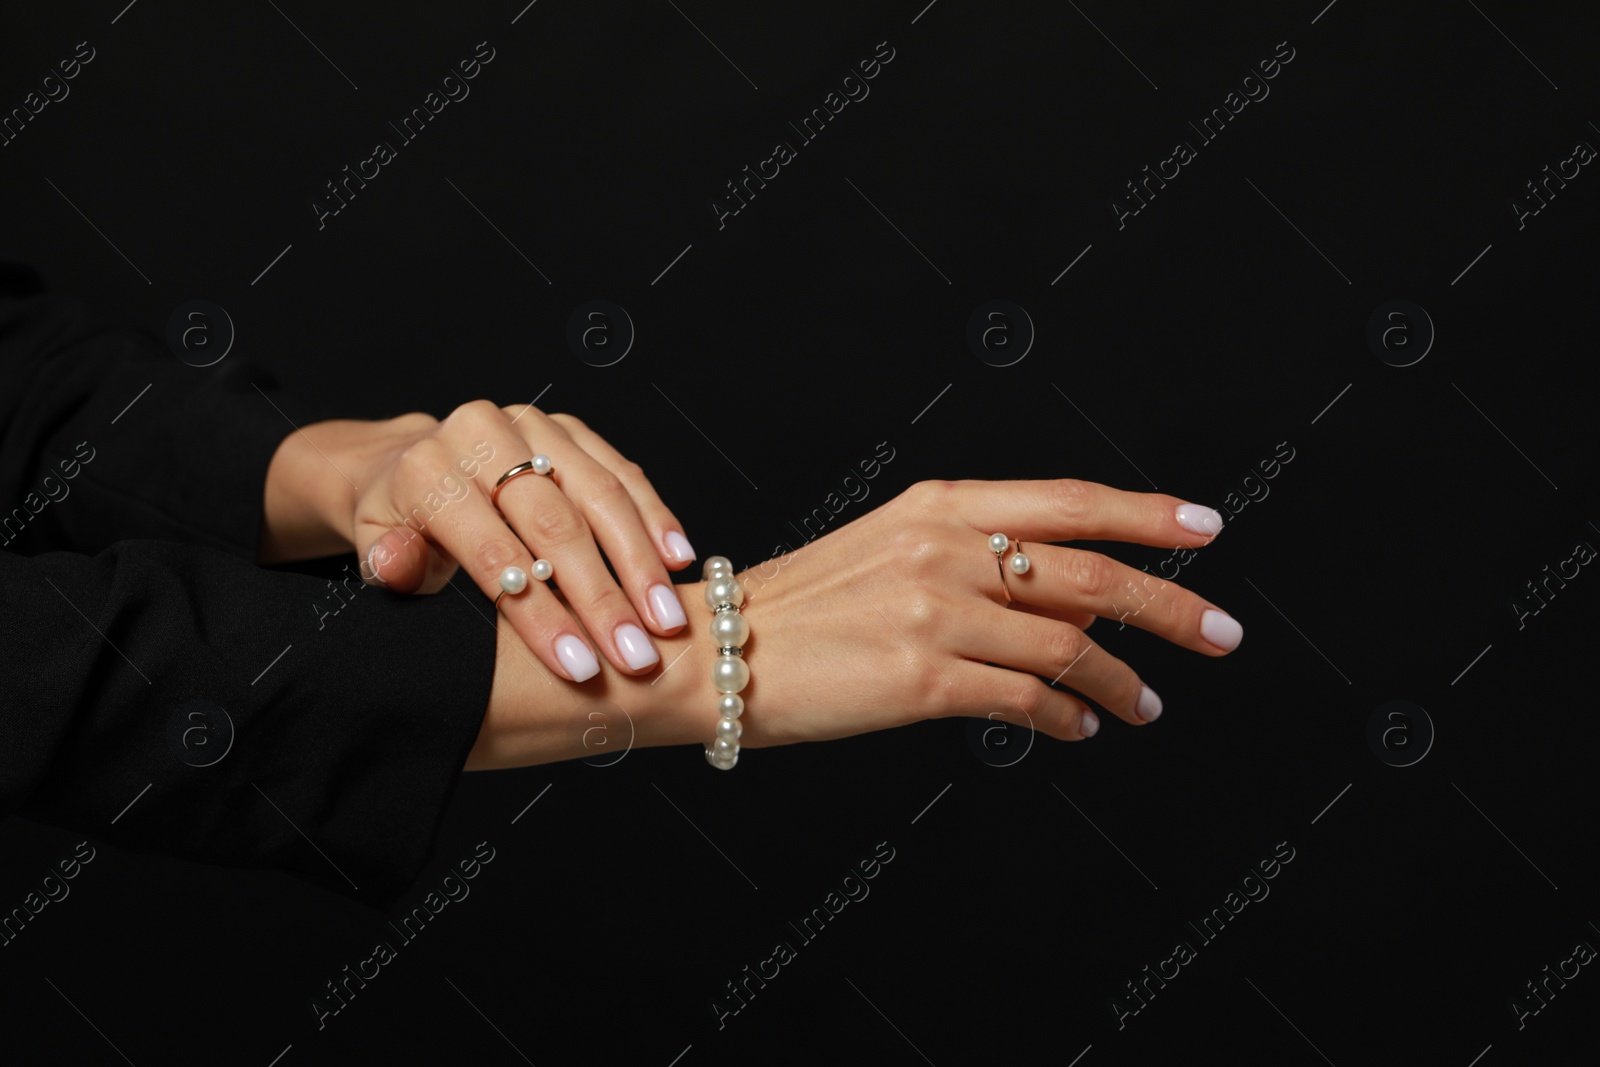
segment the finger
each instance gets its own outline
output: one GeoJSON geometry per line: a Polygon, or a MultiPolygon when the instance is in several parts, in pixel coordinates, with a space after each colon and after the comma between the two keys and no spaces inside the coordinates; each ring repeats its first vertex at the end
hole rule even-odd
{"type": "Polygon", "coordinates": [[[695,552],[683,532],[682,525],[662,501],[638,464],[627,459],[608,442],[575,417],[560,413],[549,415],[549,419],[559,424],[577,445],[620,480],[632,499],[644,526],[660,559],[670,571],[680,570],[696,558],[695,552]]]}
{"type": "Polygon", "coordinates": [[[1118,622],[1120,629],[1131,624],[1188,649],[1212,656],[1226,655],[1242,642],[1242,626],[1222,609],[1175,583],[1088,550],[1039,544],[1023,545],[1030,564],[1026,574],[1007,573],[1012,597],[1044,609],[1048,614],[1084,612],[1118,622]]]}
{"type": "Polygon", "coordinates": [[[582,515],[637,612],[654,633],[665,636],[676,632],[686,624],[687,618],[662,560],[658,543],[648,531],[634,499],[619,476],[600,463],[566,433],[561,424],[533,408],[517,426],[529,447],[550,456],[553,466],[551,477],[582,515]]]}
{"type": "Polygon", "coordinates": [[[1211,542],[1222,530],[1223,518],[1214,509],[1165,494],[1130,492],[1076,479],[1024,481],[961,481],[953,483],[934,483],[929,497],[947,496],[944,501],[930,500],[935,507],[953,508],[957,516],[984,533],[1002,532],[1013,538],[1031,541],[1057,541],[1081,539],[1122,541],[1164,548],[1196,548],[1211,542]]]}
{"type": "Polygon", "coordinates": [[[1099,617],[1089,612],[1054,609],[1030,604],[1020,600],[1014,600],[1008,607],[1012,610],[1049,618],[1074,626],[1081,630],[1088,630],[1099,617]]]}
{"type": "Polygon", "coordinates": [[[497,609],[509,619],[524,644],[558,675],[582,683],[600,672],[599,662],[577,619],[562,605],[545,583],[533,578],[535,558],[482,493],[474,492],[442,511],[430,526],[430,533],[442,548],[456,557],[475,585],[487,596],[497,600],[497,609]],[[511,566],[520,569],[526,580],[522,591],[502,590],[502,576],[511,566]]]}
{"type": "Polygon", "coordinates": [[[1085,702],[1076,696],[1051,687],[1032,675],[967,660],[957,663],[945,672],[954,684],[950,690],[955,696],[944,714],[987,718],[1033,729],[1060,740],[1075,741],[1091,737],[1099,728],[1099,718],[1085,702]]]}
{"type": "Polygon", "coordinates": [[[371,584],[383,586],[396,593],[413,593],[421,588],[428,574],[430,549],[427,540],[409,528],[403,526],[386,530],[371,542],[360,570],[362,577],[371,584]]]}
{"type": "Polygon", "coordinates": [[[550,476],[526,474],[504,483],[498,498],[498,510],[523,544],[529,545],[554,566],[554,580],[596,644],[617,669],[633,676],[651,670],[659,663],[659,652],[644,629],[633,605],[606,568],[588,521],[550,476]]]}
{"type": "Polygon", "coordinates": [[[1155,720],[1163,709],[1159,698],[1125,662],[1111,655],[1080,630],[1056,621],[1018,612],[977,610],[964,613],[956,624],[956,647],[964,657],[1038,675],[1052,686],[1067,686],[1132,724],[1141,725],[1155,720]]]}
{"type": "Polygon", "coordinates": [[[491,466],[478,466],[473,482],[481,491],[483,503],[526,549],[553,565],[555,578],[593,643],[618,670],[630,674],[644,673],[659,663],[659,653],[643,629],[638,615],[611,577],[583,517],[547,475],[525,473],[503,484],[496,509],[496,481],[530,455],[519,426],[499,407],[487,401],[475,401],[454,410],[439,426],[439,439],[445,448],[465,448],[471,441],[488,441],[498,458],[491,466]]]}

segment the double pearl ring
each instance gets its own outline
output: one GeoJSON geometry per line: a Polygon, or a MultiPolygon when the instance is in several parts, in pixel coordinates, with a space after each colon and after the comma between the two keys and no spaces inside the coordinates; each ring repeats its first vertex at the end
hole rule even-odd
{"type": "Polygon", "coordinates": [[[1015,542],[1016,549],[1007,562],[1002,558],[1014,542],[1004,533],[995,533],[989,537],[988,544],[991,551],[995,554],[1005,596],[1006,602],[1011,603],[1013,598],[1010,592],[1006,572],[1008,565],[1011,572],[1019,577],[1029,572],[1032,560],[1022,551],[1022,545],[1020,541],[1015,542]]]}
{"type": "MultiPolygon", "coordinates": [[[[514,466],[499,477],[491,491],[491,503],[498,511],[498,497],[504,485],[514,478],[526,474],[549,475],[554,468],[549,456],[538,454],[528,461],[514,466]]],[[[500,573],[499,582],[502,591],[496,596],[494,603],[496,608],[501,597],[508,594],[517,595],[527,588],[530,574],[518,566],[508,566],[500,573]]],[[[532,566],[532,578],[542,582],[548,582],[553,575],[553,566],[548,560],[536,559],[532,566]]]]}

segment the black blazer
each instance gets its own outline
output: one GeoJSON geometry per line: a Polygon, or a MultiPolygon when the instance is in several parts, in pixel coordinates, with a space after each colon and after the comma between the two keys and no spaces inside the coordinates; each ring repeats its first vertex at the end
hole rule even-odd
{"type": "Polygon", "coordinates": [[[399,596],[360,584],[352,564],[345,584],[256,566],[266,465],[286,433],[319,417],[235,355],[203,370],[185,365],[149,332],[98,327],[81,301],[44,291],[31,269],[0,265],[0,810],[89,834],[112,844],[227,864],[280,867],[381,908],[407,888],[427,859],[442,812],[480,727],[492,679],[496,638],[491,604],[468,581],[433,596],[399,596]]]}

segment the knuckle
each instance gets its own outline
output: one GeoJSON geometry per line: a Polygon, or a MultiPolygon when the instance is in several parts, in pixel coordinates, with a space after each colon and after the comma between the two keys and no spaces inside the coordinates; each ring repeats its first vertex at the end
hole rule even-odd
{"type": "Polygon", "coordinates": [[[623,459],[618,464],[618,475],[623,478],[642,481],[647,480],[642,466],[633,460],[623,459]]]}
{"type": "Polygon", "coordinates": [[[411,412],[395,417],[392,421],[393,426],[399,431],[407,433],[426,433],[431,431],[439,425],[439,420],[430,414],[423,412],[411,412]]]}
{"type": "Polygon", "coordinates": [[[587,425],[577,417],[567,413],[550,414],[549,418],[568,430],[576,430],[583,431],[588,430],[587,425]]]}
{"type": "Polygon", "coordinates": [[[475,562],[480,573],[484,576],[486,581],[494,581],[498,576],[500,571],[522,559],[525,554],[519,547],[506,539],[492,538],[479,544],[475,551],[475,562]]]}
{"type": "Polygon", "coordinates": [[[1061,626],[1053,629],[1047,640],[1046,659],[1054,668],[1057,676],[1068,671],[1084,652],[1088,645],[1088,638],[1078,629],[1071,626],[1061,626]]]}
{"type": "Polygon", "coordinates": [[[1091,506],[1091,483],[1076,479],[1057,479],[1046,483],[1047,503],[1051,514],[1068,519],[1078,519],[1086,516],[1091,506]]]}
{"type": "Polygon", "coordinates": [[[913,484],[902,494],[902,498],[915,507],[923,510],[936,512],[947,502],[955,487],[951,481],[940,479],[928,479],[913,484]]]}
{"type": "Polygon", "coordinates": [[[1071,585],[1081,593],[1090,597],[1104,596],[1110,591],[1114,580],[1112,564],[1107,558],[1096,553],[1079,551],[1069,557],[1065,564],[1067,578],[1071,585]]]}
{"type": "Polygon", "coordinates": [[[967,703],[954,693],[945,678],[937,671],[915,649],[903,648],[897,651],[892,678],[896,692],[911,694],[910,707],[906,709],[911,721],[932,717],[940,717],[958,713],[967,703]]]}
{"type": "Polygon", "coordinates": [[[930,573],[937,569],[943,561],[945,545],[936,528],[930,524],[913,523],[900,526],[892,536],[894,557],[915,573],[930,573]]]}
{"type": "Polygon", "coordinates": [[[1042,710],[1044,701],[1044,688],[1043,683],[1033,678],[1025,678],[1020,681],[1005,698],[1004,705],[1007,711],[1021,717],[1024,722],[1031,723],[1035,715],[1042,710]]]}
{"type": "Polygon", "coordinates": [[[585,499],[601,505],[616,505],[629,495],[626,488],[618,477],[610,471],[602,469],[586,479],[581,493],[585,499]]]}
{"type": "Polygon", "coordinates": [[[563,502],[537,509],[532,513],[531,522],[535,533],[541,544],[565,545],[588,536],[588,529],[583,517],[573,508],[563,502]]]}
{"type": "Polygon", "coordinates": [[[446,462],[442,457],[442,448],[434,437],[426,437],[406,445],[397,456],[395,470],[401,484],[407,488],[418,488],[424,485],[430,488],[435,474],[446,462]]]}
{"type": "Polygon", "coordinates": [[[454,409],[445,419],[443,425],[448,428],[465,427],[476,429],[499,424],[504,418],[502,409],[491,401],[480,399],[468,402],[454,409]]]}
{"type": "Polygon", "coordinates": [[[906,596],[900,606],[902,623],[909,630],[925,632],[934,625],[939,615],[937,599],[933,594],[922,588],[917,588],[906,596]]]}

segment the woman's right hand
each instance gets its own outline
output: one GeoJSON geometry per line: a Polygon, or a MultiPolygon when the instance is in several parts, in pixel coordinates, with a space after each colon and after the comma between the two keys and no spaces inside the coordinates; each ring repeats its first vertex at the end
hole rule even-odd
{"type": "MultiPolygon", "coordinates": [[[[1105,651],[1085,633],[1095,617],[1119,618],[1194,651],[1218,657],[1238,646],[1243,628],[1221,609],[1181,587],[1091,551],[1045,542],[1117,540],[1165,548],[1197,549],[1222,529],[1218,513],[1164,494],[1131,493],[1077,480],[997,482],[922,482],[861,518],[790,554],[739,574],[751,634],[744,651],[751,673],[739,745],[746,748],[843,737],[932,718],[985,715],[1071,741],[1093,736],[1101,724],[1089,700],[1135,726],[1154,721],[1162,702],[1132,667],[1105,651]],[[1020,541],[1033,566],[1024,574],[1006,574],[1014,603],[1007,605],[989,536],[998,532],[1020,541]]],[[[636,746],[710,742],[717,715],[709,668],[716,654],[700,582],[677,587],[691,611],[691,626],[661,644],[668,671],[649,681],[608,671],[603,687],[586,691],[587,707],[602,701],[628,713],[636,746]]],[[[469,767],[506,766],[595,754],[573,746],[586,725],[584,697],[568,692],[550,720],[525,700],[550,702],[548,688],[516,686],[493,700],[469,767]]]]}

